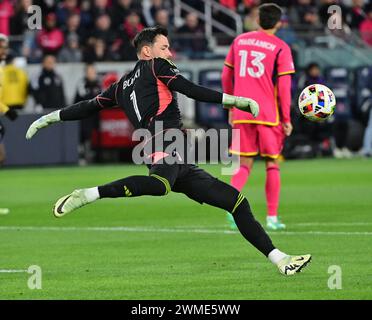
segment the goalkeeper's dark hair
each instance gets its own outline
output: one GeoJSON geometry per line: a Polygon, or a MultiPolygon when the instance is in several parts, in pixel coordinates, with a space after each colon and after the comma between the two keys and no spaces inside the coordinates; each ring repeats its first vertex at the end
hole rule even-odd
{"type": "Polygon", "coordinates": [[[281,8],[277,4],[273,3],[267,3],[259,6],[259,23],[261,27],[265,30],[274,28],[277,23],[281,20],[281,17],[283,12],[281,8]]]}
{"type": "Polygon", "coordinates": [[[150,46],[155,42],[155,38],[159,35],[168,36],[168,32],[166,28],[159,26],[154,26],[156,27],[151,27],[143,29],[141,32],[136,35],[133,41],[134,46],[138,54],[141,50],[145,45],[150,46]]]}

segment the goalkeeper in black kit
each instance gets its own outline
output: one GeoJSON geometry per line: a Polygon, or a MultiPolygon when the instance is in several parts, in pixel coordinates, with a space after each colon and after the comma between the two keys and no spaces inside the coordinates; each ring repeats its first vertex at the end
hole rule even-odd
{"type": "MultiPolygon", "coordinates": [[[[32,123],[25,137],[30,140],[38,130],[56,122],[78,120],[91,116],[103,109],[117,106],[123,110],[136,129],[145,128],[153,135],[149,140],[161,137],[169,130],[182,130],[181,116],[174,92],[179,92],[198,101],[220,103],[226,108],[235,107],[248,112],[256,117],[259,112],[259,105],[252,99],[224,94],[195,84],[185,79],[179,72],[176,66],[170,61],[171,55],[166,29],[159,27],[143,29],[133,40],[139,58],[134,69],[92,100],[83,101],[45,115],[32,123]],[[155,132],[156,122],[162,122],[162,132],[155,132]]],[[[157,149],[147,155],[150,159],[148,176],[131,176],[101,186],[77,190],[57,200],[53,209],[54,215],[59,218],[83,206],[103,198],[134,197],[145,195],[166,196],[170,191],[181,193],[200,203],[205,203],[222,209],[231,213],[242,236],[261,252],[279,268],[280,272],[286,275],[292,275],[298,272],[310,262],[312,255],[290,256],[275,248],[271,240],[262,227],[253,216],[247,199],[233,187],[221,181],[195,165],[187,163],[185,152],[178,152],[177,148],[171,152],[166,148],[172,143],[164,139],[162,145],[163,149],[157,149]],[[176,161],[167,161],[174,157],[176,161]]]]}

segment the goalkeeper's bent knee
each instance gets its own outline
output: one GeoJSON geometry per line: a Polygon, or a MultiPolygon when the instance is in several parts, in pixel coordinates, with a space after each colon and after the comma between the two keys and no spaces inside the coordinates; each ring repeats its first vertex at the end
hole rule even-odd
{"type": "Polygon", "coordinates": [[[171,190],[168,180],[162,177],[155,175],[149,176],[133,176],[118,180],[102,186],[98,186],[98,190],[101,198],[133,197],[145,195],[160,196],[168,194],[171,190]]]}

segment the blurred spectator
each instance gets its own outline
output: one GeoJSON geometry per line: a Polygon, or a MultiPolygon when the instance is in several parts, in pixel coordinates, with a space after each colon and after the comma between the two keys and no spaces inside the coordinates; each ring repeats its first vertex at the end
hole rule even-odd
{"type": "Polygon", "coordinates": [[[321,30],[323,26],[322,25],[320,21],[319,16],[315,7],[309,7],[307,11],[305,12],[304,13],[303,19],[300,24],[303,24],[304,31],[307,32],[311,31],[316,32],[321,30]]]}
{"type": "Polygon", "coordinates": [[[22,55],[22,48],[24,41],[23,35],[28,31],[28,27],[27,23],[29,16],[27,10],[30,5],[32,5],[32,0],[19,0],[15,6],[14,13],[10,21],[10,32],[12,36],[16,36],[16,39],[11,40],[11,49],[18,55],[22,55]]]}
{"type": "Polygon", "coordinates": [[[111,19],[109,15],[107,14],[103,14],[99,16],[98,16],[96,20],[95,21],[95,27],[93,31],[90,36],[91,38],[103,40],[108,48],[109,47],[114,43],[114,42],[116,38],[116,32],[114,32],[111,28],[111,19]]]}
{"type": "Polygon", "coordinates": [[[97,17],[103,15],[109,15],[108,0],[93,0],[93,5],[91,9],[91,13],[93,21],[96,21],[97,17]]]}
{"type": "Polygon", "coordinates": [[[80,27],[80,23],[81,19],[79,14],[77,13],[73,13],[67,17],[66,23],[64,27],[64,36],[66,39],[70,36],[76,36],[79,42],[80,43],[84,43],[85,39],[85,35],[83,31],[80,27]]]}
{"type": "Polygon", "coordinates": [[[311,62],[313,63],[308,64],[306,68],[305,74],[303,79],[300,79],[299,84],[299,88],[304,88],[312,84],[325,84],[325,79],[321,74],[321,72],[319,64],[315,62],[311,62]]]}
{"type": "Polygon", "coordinates": [[[11,34],[10,33],[10,20],[14,13],[13,6],[10,0],[1,0],[0,3],[0,33],[7,35],[11,34]]]}
{"type": "MultiPolygon", "coordinates": [[[[79,146],[80,163],[90,163],[94,160],[94,155],[92,151],[91,142],[93,131],[98,128],[99,120],[98,114],[94,115],[94,116],[81,120],[80,133],[80,148],[79,146]]],[[[101,86],[97,76],[96,67],[92,64],[87,64],[85,68],[85,75],[83,79],[78,83],[77,91],[75,96],[74,103],[76,103],[80,101],[93,99],[95,97],[101,92],[101,86]]]]}
{"type": "Polygon", "coordinates": [[[136,12],[132,11],[125,19],[123,27],[125,33],[126,33],[130,40],[131,41],[134,39],[135,35],[144,29],[144,26],[141,24],[139,15],[136,12]]]}
{"type": "Polygon", "coordinates": [[[362,21],[359,28],[361,36],[363,40],[367,45],[372,46],[372,4],[369,4],[366,8],[365,13],[366,11],[366,19],[362,21]]]}
{"type": "Polygon", "coordinates": [[[79,14],[80,11],[77,0],[64,0],[63,2],[59,3],[59,4],[56,10],[57,21],[57,25],[62,27],[66,24],[68,17],[72,15],[73,14],[79,14]]]}
{"type": "Polygon", "coordinates": [[[56,27],[56,15],[53,13],[49,13],[45,19],[45,27],[38,33],[37,38],[37,42],[42,50],[44,55],[49,54],[57,54],[62,46],[64,41],[64,37],[63,33],[60,29],[56,27]]]}
{"type": "Polygon", "coordinates": [[[312,0],[295,0],[296,4],[289,9],[288,12],[289,18],[292,23],[297,26],[301,26],[301,24],[303,24],[305,20],[304,18],[306,13],[310,11],[314,8],[314,1],[312,0]]]}
{"type": "Polygon", "coordinates": [[[114,29],[118,28],[122,25],[125,20],[126,17],[133,11],[137,12],[139,15],[142,22],[142,7],[140,2],[139,1],[127,0],[118,0],[116,1],[115,1],[111,9],[110,8],[110,13],[112,20],[112,25],[114,29]]]}
{"type": "Polygon", "coordinates": [[[95,39],[90,45],[85,48],[85,51],[83,57],[84,62],[90,63],[97,62],[110,61],[114,60],[110,52],[107,47],[105,42],[101,39],[95,39]]]}
{"type": "Polygon", "coordinates": [[[365,19],[366,15],[363,9],[363,6],[365,1],[363,0],[352,0],[352,6],[350,9],[347,17],[347,21],[349,25],[352,29],[359,29],[361,22],[365,19]]]}
{"type": "Polygon", "coordinates": [[[2,94],[2,102],[6,105],[11,108],[16,108],[20,109],[24,107],[28,97],[29,81],[26,72],[22,69],[15,65],[14,61],[14,57],[8,54],[7,60],[7,64],[3,67],[2,81],[2,85],[3,89],[2,94]]]}
{"type": "Polygon", "coordinates": [[[93,20],[91,12],[91,1],[89,0],[83,0],[81,1],[80,10],[80,24],[82,28],[86,29],[93,25],[93,20]]]}
{"type": "Polygon", "coordinates": [[[298,42],[298,40],[294,31],[290,25],[289,26],[289,21],[288,16],[284,15],[283,15],[281,19],[281,26],[276,35],[284,41],[291,47],[298,42]]]}
{"type": "Polygon", "coordinates": [[[138,60],[137,53],[128,35],[124,32],[120,32],[118,40],[115,43],[113,47],[115,54],[116,60],[123,61],[134,61],[138,60]]]}
{"type": "Polygon", "coordinates": [[[172,33],[173,29],[170,24],[169,16],[169,12],[168,11],[164,9],[161,9],[157,11],[155,15],[155,25],[161,26],[168,29],[170,39],[173,35],[172,33]]]}
{"type": "Polygon", "coordinates": [[[177,30],[177,41],[175,41],[175,45],[177,46],[178,50],[186,55],[190,58],[196,59],[199,58],[203,58],[204,52],[208,51],[208,46],[207,41],[205,37],[204,30],[200,25],[198,17],[196,13],[188,13],[185,20],[185,24],[177,30]]]}
{"type": "Polygon", "coordinates": [[[244,21],[244,30],[248,32],[249,31],[253,31],[258,30],[259,27],[258,22],[258,15],[259,9],[258,11],[258,6],[253,6],[249,11],[247,15],[245,16],[244,21]]]}
{"type": "MultiPolygon", "coordinates": [[[[41,61],[42,57],[42,52],[38,45],[37,44],[36,37],[37,33],[33,30],[29,30],[24,33],[23,37],[23,41],[21,51],[21,55],[25,57],[26,58],[28,63],[38,63],[41,61]]],[[[18,53],[17,50],[16,53],[18,53]]]]}
{"type": "Polygon", "coordinates": [[[101,91],[101,87],[94,64],[86,64],[85,69],[85,75],[83,79],[79,82],[76,93],[74,101],[74,103],[76,103],[83,100],[88,100],[93,98],[97,96],[101,91]]]}
{"type": "Polygon", "coordinates": [[[61,62],[69,63],[74,63],[81,62],[82,60],[82,53],[79,46],[79,41],[78,36],[74,34],[71,34],[66,38],[67,40],[65,45],[59,53],[58,57],[58,61],[61,62]]]}
{"type": "Polygon", "coordinates": [[[23,34],[28,28],[27,21],[29,17],[27,10],[28,10],[28,7],[32,5],[32,0],[19,0],[21,1],[17,1],[17,3],[15,6],[14,14],[11,19],[10,24],[10,28],[12,36],[13,35],[23,35],[23,34]]]}
{"type": "Polygon", "coordinates": [[[147,25],[152,26],[156,25],[156,16],[157,12],[161,10],[165,10],[168,11],[168,16],[170,16],[172,9],[171,4],[169,0],[151,0],[151,5],[143,11],[146,18],[146,21],[147,25]]]}
{"type": "Polygon", "coordinates": [[[40,106],[44,109],[58,109],[62,106],[66,105],[62,78],[56,73],[55,68],[56,64],[56,60],[55,56],[51,55],[46,55],[43,59],[42,66],[42,70],[40,75],[37,80],[32,89],[36,104],[40,106]]]}

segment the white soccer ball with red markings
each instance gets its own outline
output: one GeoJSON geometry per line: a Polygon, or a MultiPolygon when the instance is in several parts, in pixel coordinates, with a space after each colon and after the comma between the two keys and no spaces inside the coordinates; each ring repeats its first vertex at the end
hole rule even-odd
{"type": "Polygon", "coordinates": [[[302,115],[311,121],[320,122],[324,121],[330,117],[334,112],[336,104],[336,99],[334,94],[331,89],[324,85],[320,84],[313,84],[303,89],[299,97],[298,102],[299,109],[302,115]]]}

